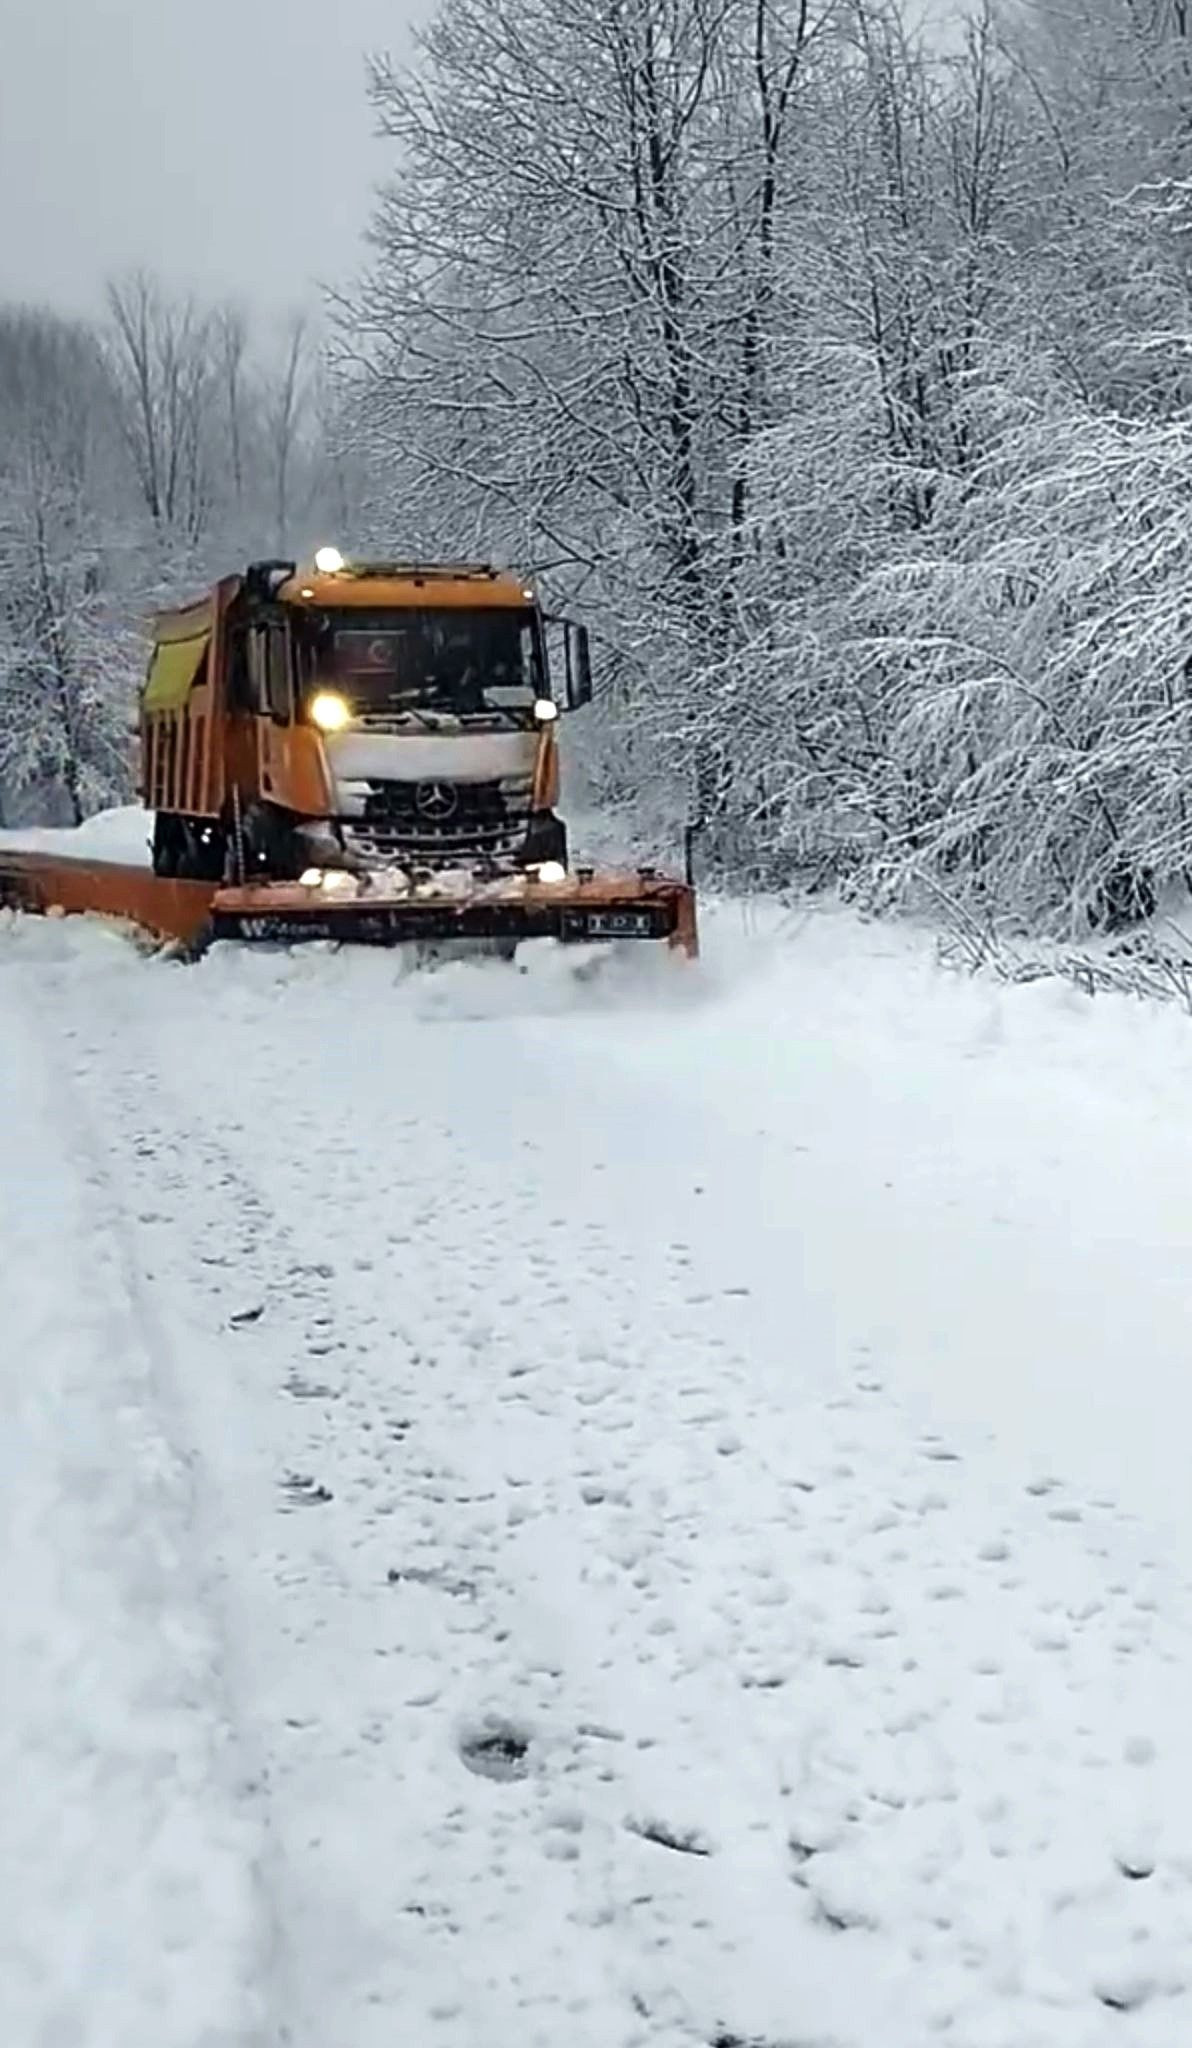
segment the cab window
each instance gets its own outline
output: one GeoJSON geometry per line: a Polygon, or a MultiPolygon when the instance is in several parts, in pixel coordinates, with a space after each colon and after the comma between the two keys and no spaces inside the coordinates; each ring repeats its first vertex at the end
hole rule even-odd
{"type": "Polygon", "coordinates": [[[270,716],[280,723],[289,723],[292,715],[290,632],[284,623],[258,622],[253,625],[248,636],[247,662],[248,674],[248,701],[256,715],[270,716]]]}
{"type": "Polygon", "coordinates": [[[278,722],[289,722],[292,712],[289,633],[285,625],[271,625],[267,629],[265,670],[266,708],[278,722]]]}

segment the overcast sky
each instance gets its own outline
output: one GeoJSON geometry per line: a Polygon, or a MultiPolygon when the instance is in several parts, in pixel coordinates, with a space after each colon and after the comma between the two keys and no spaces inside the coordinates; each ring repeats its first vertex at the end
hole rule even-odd
{"type": "Polygon", "coordinates": [[[206,296],[235,296],[270,313],[305,301],[315,280],[342,281],[357,268],[371,185],[387,165],[387,152],[373,137],[363,64],[365,50],[407,50],[409,24],[427,13],[429,0],[0,0],[0,298],[48,301],[64,311],[92,311],[109,273],[141,262],[206,296]]]}

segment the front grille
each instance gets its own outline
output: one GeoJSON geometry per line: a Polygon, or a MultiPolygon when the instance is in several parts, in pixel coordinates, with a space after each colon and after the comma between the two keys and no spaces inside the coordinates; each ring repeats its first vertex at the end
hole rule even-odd
{"type": "Polygon", "coordinates": [[[525,839],[532,792],[532,778],[521,777],[477,783],[428,782],[418,783],[369,781],[361,815],[342,824],[347,845],[367,857],[377,857],[403,865],[439,868],[478,863],[511,866],[525,839]]]}

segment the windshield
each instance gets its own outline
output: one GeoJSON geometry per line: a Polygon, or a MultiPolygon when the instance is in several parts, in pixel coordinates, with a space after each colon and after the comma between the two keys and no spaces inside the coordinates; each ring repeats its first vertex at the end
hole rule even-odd
{"type": "Polygon", "coordinates": [[[379,713],[420,722],[427,714],[529,725],[535,700],[546,693],[536,616],[532,610],[446,608],[365,613],[358,611],[328,614],[317,647],[317,682],[341,691],[358,714],[379,713]]]}

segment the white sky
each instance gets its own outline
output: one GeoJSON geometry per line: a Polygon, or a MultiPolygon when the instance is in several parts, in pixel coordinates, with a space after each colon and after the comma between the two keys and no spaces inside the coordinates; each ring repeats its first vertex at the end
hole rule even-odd
{"type": "Polygon", "coordinates": [[[309,300],[314,283],[343,281],[358,268],[371,187],[391,158],[372,135],[372,114],[365,97],[364,51],[408,49],[408,23],[428,13],[428,0],[0,0],[0,298],[46,301],[65,311],[95,310],[106,275],[140,262],[204,296],[231,296],[271,314],[309,300]]]}

